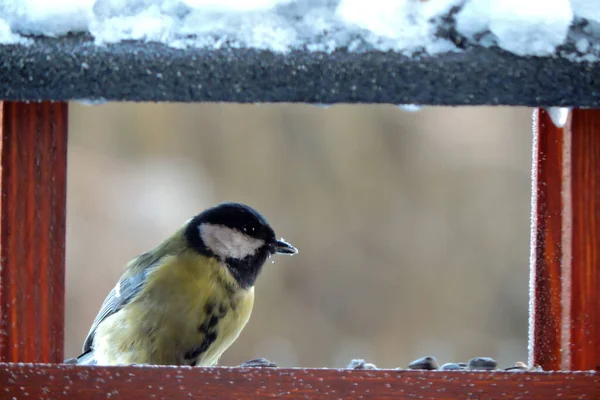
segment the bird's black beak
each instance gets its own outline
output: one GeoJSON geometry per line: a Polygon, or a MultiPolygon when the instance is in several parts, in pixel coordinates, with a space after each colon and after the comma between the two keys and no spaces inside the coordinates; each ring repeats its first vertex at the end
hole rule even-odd
{"type": "Polygon", "coordinates": [[[292,255],[298,253],[298,251],[295,247],[288,243],[282,240],[276,240],[272,245],[272,253],[275,254],[287,254],[292,255]]]}

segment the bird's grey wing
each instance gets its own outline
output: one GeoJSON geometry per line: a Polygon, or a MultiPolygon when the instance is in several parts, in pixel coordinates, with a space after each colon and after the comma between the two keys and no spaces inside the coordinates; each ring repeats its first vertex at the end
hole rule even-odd
{"type": "Polygon", "coordinates": [[[148,273],[152,270],[151,266],[126,278],[121,278],[115,287],[109,293],[102,305],[92,325],[83,345],[83,352],[80,357],[92,350],[92,348],[95,332],[99,324],[111,315],[117,312],[132,300],[140,291],[144,286],[147,280],[148,273]]]}

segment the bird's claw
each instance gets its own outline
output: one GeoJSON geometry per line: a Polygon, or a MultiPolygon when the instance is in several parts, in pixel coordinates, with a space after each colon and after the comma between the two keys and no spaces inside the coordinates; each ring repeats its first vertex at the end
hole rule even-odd
{"type": "Polygon", "coordinates": [[[277,368],[276,364],[264,358],[258,358],[256,359],[250,360],[245,362],[240,365],[240,367],[257,368],[277,368]]]}

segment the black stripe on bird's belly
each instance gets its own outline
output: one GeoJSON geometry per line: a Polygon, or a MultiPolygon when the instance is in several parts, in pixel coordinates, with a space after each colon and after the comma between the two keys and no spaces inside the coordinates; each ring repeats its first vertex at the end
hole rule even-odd
{"type": "Polygon", "coordinates": [[[205,305],[204,312],[204,321],[198,327],[198,333],[202,334],[203,338],[202,342],[197,346],[185,352],[184,357],[187,363],[191,365],[195,365],[199,356],[206,352],[217,338],[218,330],[218,325],[220,321],[231,307],[235,308],[236,304],[227,303],[223,302],[217,306],[216,302],[210,301],[205,305]]]}
{"type": "Polygon", "coordinates": [[[216,340],[217,336],[216,332],[212,332],[204,336],[204,339],[200,345],[189,350],[185,352],[184,357],[186,360],[190,362],[190,365],[195,365],[197,358],[209,349],[212,343],[216,340]]]}

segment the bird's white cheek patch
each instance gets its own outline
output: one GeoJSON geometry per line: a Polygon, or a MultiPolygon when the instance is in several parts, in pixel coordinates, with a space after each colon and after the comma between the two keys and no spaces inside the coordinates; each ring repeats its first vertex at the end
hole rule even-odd
{"type": "Polygon", "coordinates": [[[226,258],[242,259],[250,255],[255,254],[257,250],[265,244],[264,240],[253,238],[236,230],[223,225],[205,224],[199,225],[199,232],[203,241],[207,247],[217,255],[226,258]]]}

